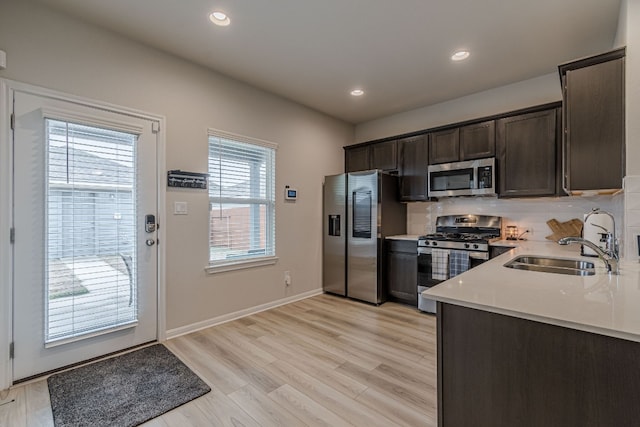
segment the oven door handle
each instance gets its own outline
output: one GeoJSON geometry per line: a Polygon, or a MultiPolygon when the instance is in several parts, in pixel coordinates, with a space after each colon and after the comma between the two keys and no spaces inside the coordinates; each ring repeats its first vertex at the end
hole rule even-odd
{"type": "MultiPolygon", "coordinates": [[[[488,260],[489,258],[489,252],[473,251],[468,251],[470,259],[488,260]]],[[[431,255],[432,253],[432,248],[428,247],[418,247],[417,250],[417,254],[420,255],[431,255]]]]}

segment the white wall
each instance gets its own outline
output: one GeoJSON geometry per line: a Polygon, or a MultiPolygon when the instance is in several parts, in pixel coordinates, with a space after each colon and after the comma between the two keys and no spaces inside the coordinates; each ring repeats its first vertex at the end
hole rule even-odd
{"type": "Polygon", "coordinates": [[[356,133],[355,142],[363,142],[431,128],[454,123],[508,112],[537,105],[560,101],[562,97],[560,82],[558,72],[545,75],[470,95],[430,106],[420,108],[356,125],[356,133]]]}
{"type": "Polygon", "coordinates": [[[204,269],[208,261],[208,200],[206,192],[193,190],[168,190],[162,227],[167,255],[167,329],[174,329],[299,294],[321,289],[321,189],[323,176],[343,172],[343,146],[353,142],[354,127],[161,52],[127,40],[117,35],[83,23],[26,0],[1,0],[0,5],[0,49],[7,51],[8,68],[0,73],[2,77],[162,115],[167,118],[166,168],[207,172],[207,128],[211,127],[278,143],[277,162],[276,249],[279,260],[277,265],[206,276],[204,269]],[[283,203],[284,185],[296,186],[299,191],[299,200],[294,203],[283,203]],[[172,215],[174,201],[186,201],[189,205],[189,216],[172,215]],[[292,286],[285,290],[283,275],[284,270],[291,270],[292,286]]]}

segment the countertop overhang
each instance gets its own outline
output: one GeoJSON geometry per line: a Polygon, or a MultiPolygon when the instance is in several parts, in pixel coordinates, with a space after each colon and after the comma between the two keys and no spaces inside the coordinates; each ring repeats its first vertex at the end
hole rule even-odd
{"type": "Polygon", "coordinates": [[[517,247],[460,275],[439,284],[423,292],[423,296],[438,301],[594,333],[640,342],[640,262],[620,261],[620,275],[607,274],[602,259],[580,256],[580,245],[561,246],[553,242],[519,241],[517,247]],[[597,273],[592,276],[576,276],[511,269],[503,265],[518,255],[536,255],[588,260],[595,263],[597,273]]]}

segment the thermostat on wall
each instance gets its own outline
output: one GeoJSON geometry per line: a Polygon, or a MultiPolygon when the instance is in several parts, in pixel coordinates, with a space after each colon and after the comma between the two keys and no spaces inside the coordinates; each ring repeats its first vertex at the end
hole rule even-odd
{"type": "Polygon", "coordinates": [[[285,186],[285,200],[295,201],[297,198],[297,189],[293,188],[292,189],[289,185],[285,186]]]}

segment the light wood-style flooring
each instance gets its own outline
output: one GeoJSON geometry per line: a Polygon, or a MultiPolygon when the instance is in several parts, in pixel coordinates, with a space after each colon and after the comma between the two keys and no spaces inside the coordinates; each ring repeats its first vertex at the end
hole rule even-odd
{"type": "MultiPolygon", "coordinates": [[[[378,307],[325,294],[283,306],[170,340],[165,345],[211,386],[212,392],[144,424],[148,426],[353,426],[380,427],[399,426],[436,426],[436,349],[435,318],[399,304],[386,303],[378,307]]],[[[0,412],[0,426],[53,426],[46,380],[40,380],[0,393],[0,412]]]]}

